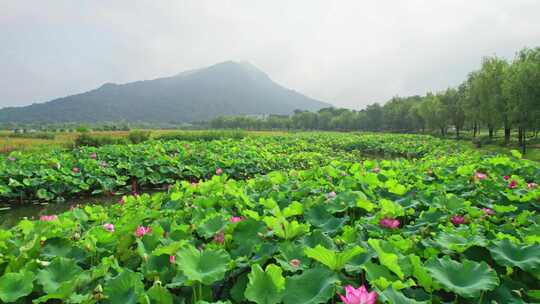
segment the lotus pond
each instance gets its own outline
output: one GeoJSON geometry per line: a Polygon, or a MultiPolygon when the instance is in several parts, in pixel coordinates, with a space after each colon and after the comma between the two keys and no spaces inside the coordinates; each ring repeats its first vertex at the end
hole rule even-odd
{"type": "Polygon", "coordinates": [[[520,158],[517,152],[512,156],[479,153],[439,139],[419,135],[313,133],[284,136],[203,142],[154,141],[137,145],[90,148],[39,155],[14,153],[0,160],[0,196],[8,205],[25,204],[34,201],[57,203],[77,197],[161,187],[167,190],[152,194],[125,195],[113,204],[77,206],[67,212],[42,214],[39,220],[23,219],[10,229],[0,230],[0,301],[8,303],[223,303],[291,304],[344,303],[540,303],[540,194],[540,164],[520,158]],[[394,159],[365,159],[368,154],[391,155],[394,159]]]}

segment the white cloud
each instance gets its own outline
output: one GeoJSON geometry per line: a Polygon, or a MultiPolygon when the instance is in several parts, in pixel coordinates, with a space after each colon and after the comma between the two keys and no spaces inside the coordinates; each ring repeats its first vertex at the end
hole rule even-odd
{"type": "Polygon", "coordinates": [[[428,90],[437,90],[459,83],[469,71],[477,67],[482,56],[495,54],[509,58],[522,47],[540,45],[540,1],[531,0],[423,1],[311,1],[256,1],[252,0],[232,1],[199,0],[195,1],[46,1],[0,0],[0,65],[3,75],[0,79],[0,106],[29,104],[92,89],[106,82],[125,82],[171,75],[187,69],[196,68],[231,59],[251,62],[265,71],[277,82],[313,97],[346,107],[360,108],[373,101],[383,101],[394,95],[421,94],[428,90]]]}

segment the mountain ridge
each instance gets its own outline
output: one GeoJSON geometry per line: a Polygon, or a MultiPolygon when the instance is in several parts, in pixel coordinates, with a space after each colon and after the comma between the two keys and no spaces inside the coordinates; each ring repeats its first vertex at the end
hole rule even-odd
{"type": "Polygon", "coordinates": [[[92,90],[22,107],[7,107],[0,110],[0,122],[24,123],[29,122],[51,123],[68,122],[104,122],[117,121],[183,123],[206,120],[222,115],[277,114],[291,114],[295,109],[308,110],[316,110],[332,105],[309,97],[275,83],[265,72],[247,62],[226,61],[202,68],[189,70],[171,76],[119,84],[108,82],[92,90]]]}

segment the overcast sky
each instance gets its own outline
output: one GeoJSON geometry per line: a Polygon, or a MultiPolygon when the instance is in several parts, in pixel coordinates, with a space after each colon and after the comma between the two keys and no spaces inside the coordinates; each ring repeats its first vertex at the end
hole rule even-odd
{"type": "Polygon", "coordinates": [[[323,1],[307,0],[235,1],[213,0],[91,1],[76,0],[54,1],[0,0],[0,106],[26,105],[93,89],[107,82],[121,83],[173,75],[188,69],[202,67],[226,60],[247,61],[259,67],[278,83],[313,97],[339,106],[359,109],[372,102],[382,102],[396,95],[422,94],[430,90],[438,90],[459,84],[470,71],[478,67],[482,56],[494,54],[511,59],[519,48],[540,46],[540,0],[431,0],[323,1]]]}

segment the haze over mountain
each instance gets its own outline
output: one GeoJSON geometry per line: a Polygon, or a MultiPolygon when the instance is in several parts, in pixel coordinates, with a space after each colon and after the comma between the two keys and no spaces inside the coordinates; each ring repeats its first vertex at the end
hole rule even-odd
{"type": "Polygon", "coordinates": [[[107,83],[94,90],[24,107],[8,107],[0,110],[0,122],[40,122],[44,123],[61,122],[110,122],[123,120],[133,122],[155,122],[178,123],[207,120],[220,115],[269,114],[291,114],[295,109],[308,110],[316,110],[330,105],[288,89],[272,81],[265,73],[248,63],[228,61],[205,68],[183,72],[174,76],[122,84],[107,83]]]}

